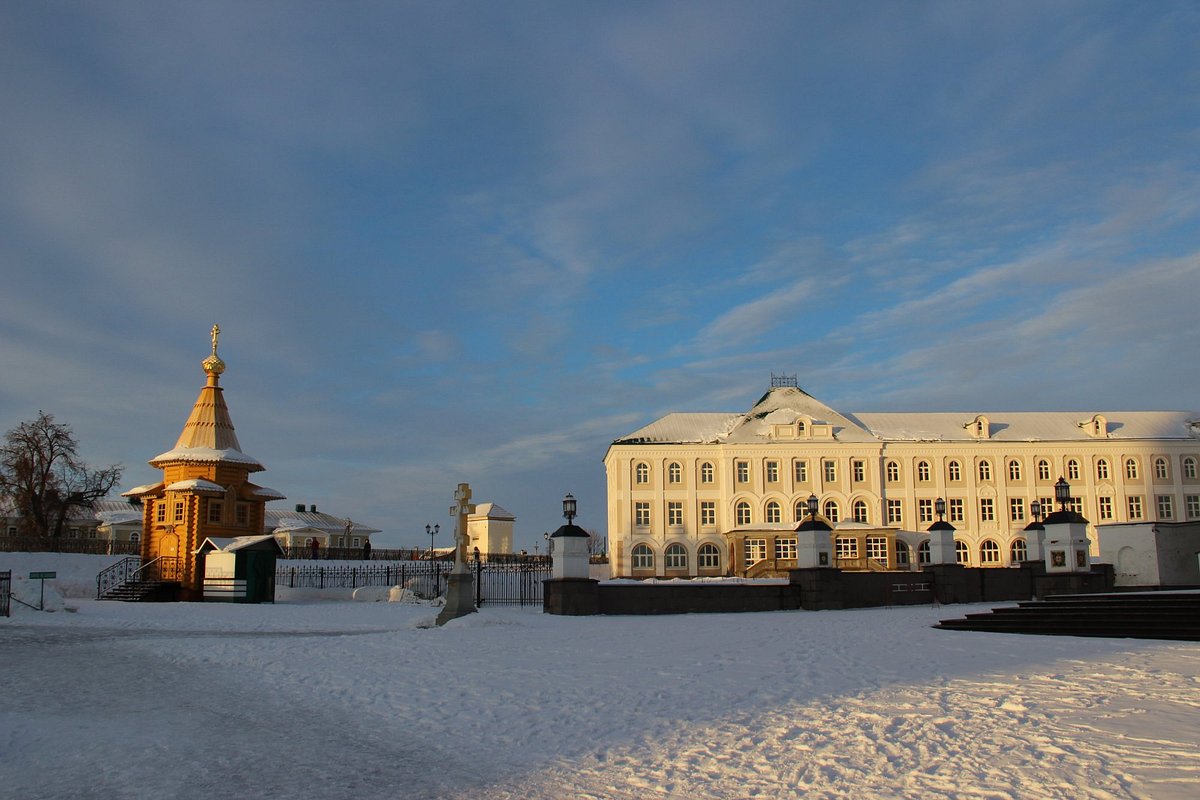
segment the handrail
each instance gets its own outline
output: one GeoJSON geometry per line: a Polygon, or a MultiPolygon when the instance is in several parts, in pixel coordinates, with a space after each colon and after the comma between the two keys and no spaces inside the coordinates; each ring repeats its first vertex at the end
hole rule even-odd
{"type": "Polygon", "coordinates": [[[128,582],[132,569],[141,562],[141,556],[129,556],[114,564],[100,572],[97,577],[97,599],[101,598],[105,591],[114,587],[128,582]]]}
{"type": "Polygon", "coordinates": [[[159,556],[141,566],[130,575],[127,582],[135,582],[143,579],[139,576],[143,571],[157,564],[163,560],[166,556],[159,556]]]}

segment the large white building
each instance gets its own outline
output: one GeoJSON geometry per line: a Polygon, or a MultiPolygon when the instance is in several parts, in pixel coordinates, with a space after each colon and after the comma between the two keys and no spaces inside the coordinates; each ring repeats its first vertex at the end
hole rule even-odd
{"type": "Polygon", "coordinates": [[[908,569],[921,561],[939,497],[945,500],[946,518],[955,528],[958,561],[974,566],[1005,566],[1025,559],[1025,528],[1032,520],[1032,503],[1051,510],[1055,483],[1061,476],[1071,484],[1072,506],[1089,520],[1093,552],[1097,552],[1095,523],[1200,519],[1200,413],[1175,411],[1122,412],[844,413],[832,409],[793,385],[775,386],[745,413],[672,413],[613,442],[605,457],[612,576],[645,577],[778,574],[795,565],[796,529],[810,496],[816,497],[820,514],[833,526],[838,567],[853,569],[908,569]]]}

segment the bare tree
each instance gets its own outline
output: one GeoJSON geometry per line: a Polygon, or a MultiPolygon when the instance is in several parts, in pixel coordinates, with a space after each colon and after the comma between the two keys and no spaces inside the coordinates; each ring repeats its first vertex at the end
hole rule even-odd
{"type": "Polygon", "coordinates": [[[76,442],[69,426],[55,423],[52,415],[40,411],[36,420],[23,422],[6,433],[0,451],[0,491],[21,519],[22,534],[59,537],[72,508],[90,508],[95,501],[107,495],[119,482],[123,469],[119,464],[92,471],[78,456],[76,442]]]}

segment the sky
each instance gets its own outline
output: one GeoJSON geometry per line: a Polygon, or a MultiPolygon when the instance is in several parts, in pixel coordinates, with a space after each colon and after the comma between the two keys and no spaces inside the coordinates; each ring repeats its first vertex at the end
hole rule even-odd
{"type": "Polygon", "coordinates": [[[125,464],[124,489],[158,479],[145,461],[172,447],[201,387],[211,325],[220,323],[225,394],[243,449],[268,467],[255,480],[303,503],[383,529],[378,545],[426,545],[425,524],[444,526],[457,482],[516,514],[516,545],[530,550],[559,524],[563,494],[579,498],[579,525],[605,533],[604,452],[611,441],[671,411],[745,411],[765,391],[772,373],[795,374],[806,391],[841,411],[1197,410],[1200,273],[1200,13],[1193,3],[437,2],[10,2],[0,5],[0,430],[47,411],[72,427],[90,464],[125,464]]]}

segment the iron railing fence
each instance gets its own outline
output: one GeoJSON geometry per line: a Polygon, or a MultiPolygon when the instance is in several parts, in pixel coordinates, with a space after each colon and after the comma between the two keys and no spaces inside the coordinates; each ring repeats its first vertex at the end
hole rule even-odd
{"type": "Polygon", "coordinates": [[[140,551],[140,544],[136,542],[120,541],[111,542],[103,539],[77,538],[66,536],[56,537],[0,536],[0,552],[29,552],[70,553],[112,555],[137,555],[140,551]]]}
{"type": "Polygon", "coordinates": [[[10,617],[11,578],[12,574],[10,569],[9,571],[0,572],[0,617],[10,617]]]}
{"type": "Polygon", "coordinates": [[[128,582],[141,566],[141,557],[133,556],[122,560],[101,571],[97,576],[97,599],[101,598],[109,591],[128,582]]]}

